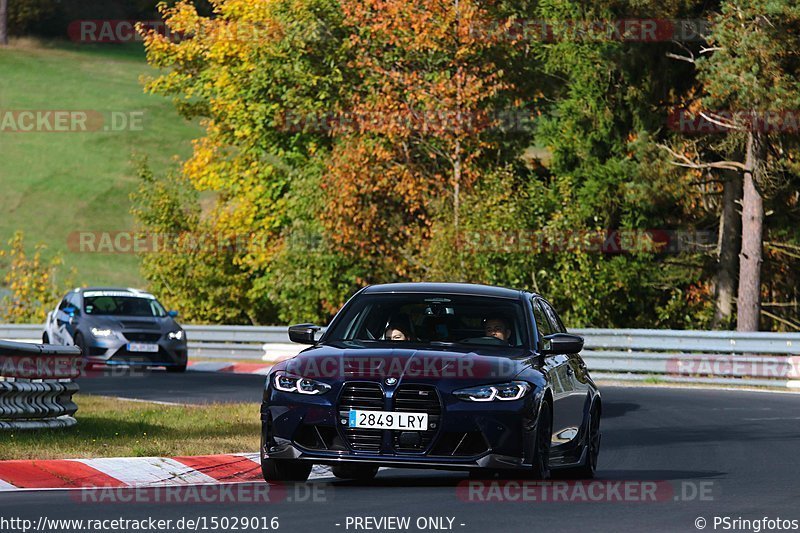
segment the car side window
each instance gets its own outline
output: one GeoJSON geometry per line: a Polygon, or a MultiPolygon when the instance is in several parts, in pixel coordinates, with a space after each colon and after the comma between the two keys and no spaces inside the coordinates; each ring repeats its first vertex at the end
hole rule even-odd
{"type": "Polygon", "coordinates": [[[532,303],[534,318],[536,322],[539,338],[549,335],[553,332],[549,322],[541,306],[540,300],[534,299],[532,303]]]}
{"type": "Polygon", "coordinates": [[[58,307],[58,310],[62,310],[68,306],[69,304],[69,295],[64,297],[58,307]]]}
{"type": "Polygon", "coordinates": [[[558,316],[552,307],[547,302],[541,301],[541,304],[554,332],[561,333],[566,333],[566,329],[558,316]]]}
{"type": "Polygon", "coordinates": [[[76,309],[80,310],[80,297],[77,293],[73,293],[67,297],[68,304],[76,309]]]}

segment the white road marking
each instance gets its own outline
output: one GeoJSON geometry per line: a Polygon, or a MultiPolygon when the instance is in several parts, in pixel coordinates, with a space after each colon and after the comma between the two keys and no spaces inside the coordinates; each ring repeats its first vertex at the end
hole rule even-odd
{"type": "Polygon", "coordinates": [[[81,459],[75,460],[98,470],[131,486],[146,485],[208,484],[218,484],[217,480],[207,475],[170,458],[151,457],[143,458],[113,458],[81,459]]]}
{"type": "Polygon", "coordinates": [[[11,484],[0,479],[0,492],[7,491],[18,490],[18,487],[15,486],[11,484]]]}

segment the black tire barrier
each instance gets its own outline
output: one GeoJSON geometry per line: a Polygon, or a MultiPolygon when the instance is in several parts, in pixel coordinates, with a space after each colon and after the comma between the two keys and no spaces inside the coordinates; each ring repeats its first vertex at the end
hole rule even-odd
{"type": "Polygon", "coordinates": [[[0,341],[0,430],[17,430],[59,428],[70,427],[78,423],[73,416],[78,409],[73,400],[73,395],[79,391],[79,386],[71,379],[80,375],[80,368],[82,357],[80,350],[74,347],[32,344],[7,341],[0,341]]]}

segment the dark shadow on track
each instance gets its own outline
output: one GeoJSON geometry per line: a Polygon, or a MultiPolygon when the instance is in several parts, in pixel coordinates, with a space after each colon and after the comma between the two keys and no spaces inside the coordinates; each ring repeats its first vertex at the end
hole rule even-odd
{"type": "Polygon", "coordinates": [[[640,409],[640,404],[627,402],[615,402],[603,401],[602,418],[606,419],[624,416],[625,414],[636,411],[640,409]]]}

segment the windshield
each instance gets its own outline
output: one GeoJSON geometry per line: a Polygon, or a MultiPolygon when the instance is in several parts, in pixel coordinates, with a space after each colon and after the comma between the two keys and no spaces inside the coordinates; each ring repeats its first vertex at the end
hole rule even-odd
{"type": "Polygon", "coordinates": [[[437,344],[450,343],[473,345],[521,347],[528,345],[522,305],[520,301],[500,298],[476,296],[428,294],[365,294],[348,306],[326,337],[326,341],[359,341],[396,344],[409,343],[437,344]]]}
{"type": "Polygon", "coordinates": [[[104,296],[84,297],[84,312],[88,315],[108,315],[127,316],[150,317],[162,317],[166,316],[166,312],[160,303],[156,300],[152,298],[148,298],[129,296],[104,296]]]}

